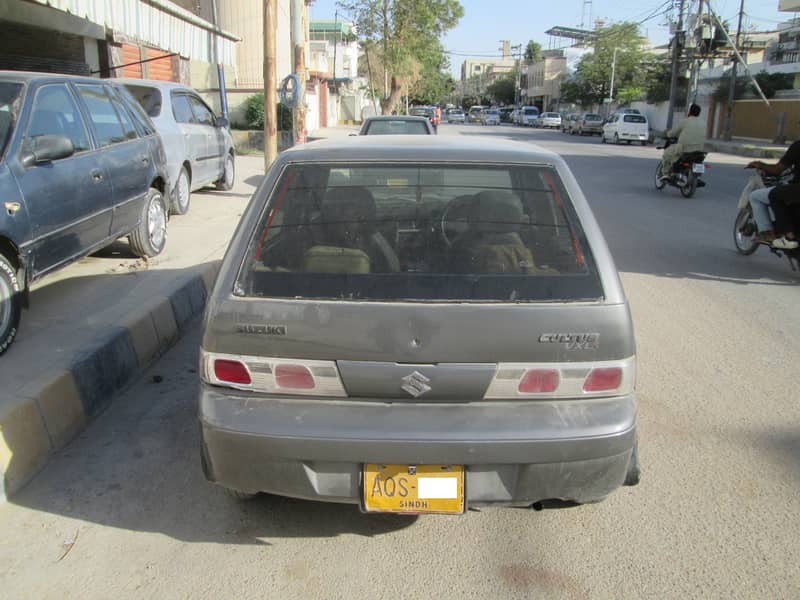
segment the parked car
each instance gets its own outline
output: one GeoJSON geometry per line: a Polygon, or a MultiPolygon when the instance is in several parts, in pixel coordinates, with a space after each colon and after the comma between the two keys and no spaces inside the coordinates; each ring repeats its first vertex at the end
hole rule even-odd
{"type": "Polygon", "coordinates": [[[519,124],[525,126],[534,126],[535,122],[539,115],[539,109],[534,106],[525,106],[521,108],[519,115],[519,124]]]}
{"type": "Polygon", "coordinates": [[[480,145],[455,136],[399,138],[394,144],[369,136],[297,146],[279,155],[252,199],[231,242],[208,303],[201,341],[199,401],[202,464],[207,478],[241,497],[263,492],[299,498],[356,504],[366,512],[459,513],[484,504],[526,506],[552,499],[582,503],[600,500],[624,483],[635,484],[639,479],[634,382],[636,353],[629,308],[611,256],[588,203],[563,158],[528,144],[482,138],[480,145]]]}
{"type": "Polygon", "coordinates": [[[576,120],[578,115],[574,113],[570,113],[563,116],[562,118],[561,133],[571,133],[573,124],[576,120]]]}
{"type": "Polygon", "coordinates": [[[119,79],[139,102],[152,120],[164,143],[168,164],[168,171],[173,187],[170,193],[171,213],[181,215],[186,214],[190,208],[191,192],[213,184],[218,190],[230,190],[234,184],[235,174],[235,150],[227,119],[216,115],[194,89],[175,83],[151,80],[119,79]]]}
{"type": "Polygon", "coordinates": [[[499,109],[500,117],[500,121],[506,123],[511,123],[512,113],[515,110],[511,107],[501,107],[499,109]]]}
{"type": "Polygon", "coordinates": [[[498,109],[489,108],[482,111],[481,116],[481,125],[500,125],[500,114],[498,109]]]}
{"type": "Polygon", "coordinates": [[[562,121],[561,115],[559,113],[551,112],[546,112],[541,114],[541,115],[537,121],[539,127],[546,128],[551,128],[560,129],[562,121]]]}
{"type": "Polygon", "coordinates": [[[122,86],[110,80],[0,70],[0,197],[4,203],[0,218],[0,354],[7,350],[17,335],[21,313],[31,283],[95,251],[121,237],[128,236],[131,251],[142,258],[158,255],[166,244],[168,204],[164,195],[170,188],[164,146],[148,116],[122,86]]]}
{"type": "Polygon", "coordinates": [[[467,121],[471,123],[481,123],[481,114],[485,107],[476,105],[471,107],[470,108],[467,114],[467,121]]]}
{"type": "Polygon", "coordinates": [[[438,123],[435,108],[427,106],[417,106],[415,107],[411,107],[409,111],[409,116],[414,116],[425,117],[430,123],[434,131],[437,132],[438,128],[438,123]]]}
{"type": "Polygon", "coordinates": [[[599,114],[591,113],[581,113],[574,122],[571,132],[580,135],[588,134],[593,135],[595,134],[602,135],[604,120],[599,114]]]}
{"type": "Polygon", "coordinates": [[[377,116],[368,118],[364,121],[358,135],[382,135],[427,134],[431,135],[436,133],[428,118],[421,116],[377,116]]]}
{"type": "Polygon", "coordinates": [[[647,144],[649,140],[649,126],[646,117],[640,114],[632,113],[614,113],[603,126],[601,140],[604,144],[607,140],[613,141],[616,145],[623,141],[629,144],[634,141],[640,142],[643,146],[647,144]]]}
{"type": "Polygon", "coordinates": [[[448,111],[446,117],[448,123],[465,123],[465,115],[462,109],[458,108],[455,108],[448,111]]]}

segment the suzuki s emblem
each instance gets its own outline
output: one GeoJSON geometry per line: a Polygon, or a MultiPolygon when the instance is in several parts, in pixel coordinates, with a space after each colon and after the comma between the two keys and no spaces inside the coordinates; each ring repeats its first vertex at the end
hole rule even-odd
{"type": "Polygon", "coordinates": [[[431,386],[427,385],[431,380],[417,371],[414,372],[402,378],[403,384],[400,388],[416,398],[421,396],[431,390],[431,386]]]}

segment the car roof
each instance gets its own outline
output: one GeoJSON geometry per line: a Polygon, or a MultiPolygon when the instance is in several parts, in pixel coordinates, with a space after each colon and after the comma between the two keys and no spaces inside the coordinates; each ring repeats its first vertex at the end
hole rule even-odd
{"type": "Polygon", "coordinates": [[[317,141],[296,146],[285,151],[279,155],[278,162],[309,162],[313,161],[330,162],[373,160],[398,160],[420,162],[461,161],[487,164],[504,163],[514,163],[565,164],[562,158],[553,152],[532,144],[503,140],[469,139],[458,136],[393,135],[389,136],[357,136],[317,141]]]}
{"type": "Polygon", "coordinates": [[[73,81],[85,83],[89,83],[116,82],[116,79],[102,79],[85,75],[74,75],[55,73],[5,70],[0,70],[0,80],[13,81],[24,83],[36,81],[73,81]]]}
{"type": "Polygon", "coordinates": [[[408,115],[380,115],[376,116],[368,117],[364,122],[381,121],[399,121],[397,120],[416,122],[428,122],[427,117],[408,115]]]}

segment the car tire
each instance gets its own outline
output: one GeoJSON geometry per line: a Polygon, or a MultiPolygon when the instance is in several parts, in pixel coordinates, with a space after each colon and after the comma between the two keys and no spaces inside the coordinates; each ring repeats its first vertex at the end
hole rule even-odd
{"type": "Polygon", "coordinates": [[[191,199],[191,185],[188,172],[185,167],[181,167],[175,187],[175,191],[173,201],[170,210],[171,214],[180,215],[185,215],[189,210],[191,199]]]}
{"type": "Polygon", "coordinates": [[[659,159],[655,173],[654,178],[654,182],[656,190],[661,190],[666,186],[666,181],[661,179],[662,175],[662,164],[659,159]]]}
{"type": "Polygon", "coordinates": [[[642,145],[643,147],[647,145],[647,141],[642,141],[641,143],[641,147],[642,145]]]}
{"type": "Polygon", "coordinates": [[[619,145],[620,144],[620,140],[618,135],[616,132],[614,135],[614,143],[615,145],[619,145]]]}
{"type": "Polygon", "coordinates": [[[233,188],[235,181],[235,163],[233,154],[229,152],[226,156],[222,176],[215,184],[217,189],[223,191],[228,191],[233,188]]]}
{"type": "Polygon", "coordinates": [[[20,297],[21,287],[16,270],[10,260],[0,253],[0,356],[12,345],[18,331],[22,305],[20,297]]]}
{"type": "Polygon", "coordinates": [[[605,144],[606,142],[606,138],[604,134],[602,132],[600,135],[601,139],[601,143],[605,144]]]}
{"type": "Polygon", "coordinates": [[[129,236],[129,244],[133,253],[140,258],[149,258],[160,254],[166,244],[167,232],[167,213],[162,193],[155,188],[151,188],[148,193],[142,209],[139,225],[129,236]]]}
{"type": "Polygon", "coordinates": [[[223,488],[228,496],[233,499],[240,502],[244,502],[252,500],[257,496],[257,494],[244,492],[230,488],[223,488]]]}
{"type": "Polygon", "coordinates": [[[639,484],[641,477],[641,470],[638,449],[638,435],[635,441],[629,461],[628,467],[624,481],[624,486],[634,486],[639,484]]]}
{"type": "Polygon", "coordinates": [[[686,198],[691,198],[694,194],[696,190],[697,186],[697,178],[695,174],[690,171],[685,184],[679,187],[681,194],[686,198]]]}

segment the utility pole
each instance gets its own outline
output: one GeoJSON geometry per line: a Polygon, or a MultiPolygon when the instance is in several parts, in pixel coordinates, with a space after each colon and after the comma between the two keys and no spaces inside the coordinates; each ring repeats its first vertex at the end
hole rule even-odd
{"type": "Polygon", "coordinates": [[[726,114],[723,135],[723,140],[730,141],[732,136],[732,121],[735,98],[735,94],[738,59],[738,50],[740,46],[741,31],[744,9],[744,0],[740,0],[740,7],[738,21],[737,32],[735,42],[733,62],[731,70],[730,81],[727,103],[726,114]]]}
{"type": "Polygon", "coordinates": [[[390,114],[391,112],[387,102],[389,85],[388,82],[388,72],[387,63],[388,55],[389,13],[388,0],[383,0],[383,54],[382,61],[384,73],[384,81],[382,106],[386,112],[386,114],[390,114]]]}
{"type": "Polygon", "coordinates": [[[306,38],[303,15],[304,17],[305,0],[291,0],[291,33],[293,52],[293,70],[298,79],[298,87],[297,102],[293,110],[293,118],[296,144],[306,143],[306,103],[305,92],[306,84],[305,47],[305,38],[306,38]]]}
{"type": "Polygon", "coordinates": [[[263,7],[263,28],[264,50],[263,76],[264,84],[264,150],[265,172],[277,158],[277,91],[276,80],[277,76],[276,61],[277,0],[264,0],[263,7]]]}
{"type": "Polygon", "coordinates": [[[228,120],[228,105],[227,100],[224,67],[219,58],[219,42],[216,0],[211,0],[212,22],[214,27],[213,42],[213,48],[214,58],[217,68],[219,95],[220,93],[220,103],[221,115],[228,120]]]}
{"type": "Polygon", "coordinates": [[[671,79],[669,101],[666,128],[668,130],[672,128],[674,112],[676,102],[679,64],[683,46],[683,20],[685,0],[680,0],[679,7],[678,24],[673,39],[673,49],[671,75],[671,79]]]}
{"type": "Polygon", "coordinates": [[[517,44],[519,45],[512,46],[510,50],[517,50],[517,70],[516,77],[515,90],[514,107],[518,106],[519,102],[520,94],[520,85],[522,65],[522,44],[517,44]]]}

